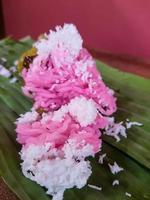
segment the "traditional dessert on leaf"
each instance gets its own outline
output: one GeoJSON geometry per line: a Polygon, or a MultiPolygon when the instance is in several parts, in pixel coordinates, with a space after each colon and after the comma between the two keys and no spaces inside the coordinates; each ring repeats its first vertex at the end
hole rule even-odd
{"type": "MultiPolygon", "coordinates": [[[[20,65],[20,72],[24,81],[23,90],[24,94],[33,99],[33,108],[28,112],[17,119],[16,124],[17,140],[22,146],[21,154],[23,174],[30,179],[47,188],[47,193],[53,196],[53,200],[62,200],[65,189],[76,187],[81,188],[86,185],[88,179],[92,172],[88,157],[93,156],[101,150],[101,130],[107,130],[112,122],[109,117],[116,111],[116,98],[113,96],[114,92],[105,85],[96,67],[95,61],[86,49],[82,45],[83,41],[75,26],[71,24],[66,24],[62,27],[56,27],[56,31],[51,31],[43,38],[34,44],[33,49],[23,55],[20,65]]],[[[121,131],[121,124],[119,127],[121,131]]]]}

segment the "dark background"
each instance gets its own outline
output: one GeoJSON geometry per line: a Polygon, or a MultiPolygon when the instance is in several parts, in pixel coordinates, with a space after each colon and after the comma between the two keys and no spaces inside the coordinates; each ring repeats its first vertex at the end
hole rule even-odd
{"type": "MultiPolygon", "coordinates": [[[[65,23],[73,23],[76,25],[84,39],[85,45],[89,46],[89,47],[98,51],[109,52],[117,54],[123,54],[150,60],[150,0],[2,0],[3,13],[5,25],[5,31],[6,35],[10,35],[16,38],[20,38],[29,35],[35,38],[40,34],[47,31],[51,28],[53,28],[57,25],[62,25],[65,23]]],[[[1,28],[2,34],[5,32],[1,28]]]]}
{"type": "Polygon", "coordinates": [[[4,22],[3,15],[2,2],[1,0],[0,1],[0,38],[2,38],[6,35],[5,34],[4,22]]]}

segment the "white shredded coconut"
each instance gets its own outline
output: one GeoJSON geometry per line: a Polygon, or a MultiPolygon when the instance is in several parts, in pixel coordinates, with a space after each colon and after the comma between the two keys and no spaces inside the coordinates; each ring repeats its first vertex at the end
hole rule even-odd
{"type": "Polygon", "coordinates": [[[99,161],[97,161],[101,164],[103,164],[104,158],[106,157],[106,153],[99,156],[99,161]]]}
{"type": "Polygon", "coordinates": [[[119,185],[119,180],[115,179],[117,180],[114,180],[112,184],[113,186],[118,185],[119,185]]]}
{"type": "Polygon", "coordinates": [[[129,129],[133,126],[135,125],[138,126],[142,126],[144,124],[137,122],[126,122],[126,128],[129,129]]]}
{"type": "Polygon", "coordinates": [[[78,55],[80,50],[82,47],[83,40],[82,39],[76,28],[73,24],[64,24],[64,26],[63,27],[59,26],[56,26],[56,31],[52,31],[51,29],[49,34],[45,34],[46,39],[42,39],[34,44],[34,46],[38,49],[38,53],[39,55],[46,54],[51,54],[52,52],[53,51],[59,47],[60,48],[64,49],[64,50],[69,52],[72,56],[76,56],[78,55]]]}
{"type": "MultiPolygon", "coordinates": [[[[47,144],[37,146],[37,145],[32,144],[27,147],[23,148],[20,153],[21,157],[21,159],[27,164],[23,167],[26,167],[30,166],[35,165],[38,160],[40,160],[43,156],[44,154],[45,158],[47,155],[47,157],[53,154],[52,153],[52,152],[48,154],[49,148],[50,150],[51,144],[49,143],[45,143],[47,144]]],[[[53,153],[54,155],[54,152],[53,153]]]]}
{"type": "Polygon", "coordinates": [[[18,71],[17,70],[16,66],[13,66],[9,68],[10,71],[14,73],[14,72],[18,71]]]}
{"type": "Polygon", "coordinates": [[[94,63],[95,62],[91,59],[93,58],[86,60],[81,60],[76,63],[75,74],[80,77],[81,77],[81,80],[85,81],[83,82],[87,82],[89,81],[88,78],[91,77],[92,73],[91,75],[87,70],[88,67],[92,67],[94,63]]]}
{"type": "Polygon", "coordinates": [[[69,112],[72,116],[76,117],[77,121],[81,124],[80,125],[84,127],[93,123],[97,116],[97,111],[94,101],[91,99],[88,100],[84,97],[77,97],[73,99],[72,99],[68,105],[69,112]]]}
{"type": "Polygon", "coordinates": [[[15,66],[17,66],[19,62],[18,60],[15,60],[14,63],[15,66]]]}
{"type": "Polygon", "coordinates": [[[16,79],[18,78],[14,77],[10,79],[10,83],[14,83],[18,80],[16,79]]]}
{"type": "Polygon", "coordinates": [[[118,143],[120,140],[120,136],[122,136],[126,138],[127,137],[125,125],[124,127],[123,122],[115,123],[114,118],[115,117],[108,117],[107,119],[109,120],[109,124],[107,125],[105,129],[104,134],[114,137],[118,143]]]}
{"type": "Polygon", "coordinates": [[[52,200],[59,200],[63,199],[64,190],[63,192],[63,190],[58,192],[53,196],[52,200]]]}
{"type": "Polygon", "coordinates": [[[10,71],[6,69],[3,65],[0,65],[0,75],[8,78],[8,77],[12,76],[11,75],[10,71]]]}
{"type": "MultiPolygon", "coordinates": [[[[12,74],[12,73],[16,71],[16,67],[13,66],[9,68],[9,70],[2,65],[0,63],[0,75],[6,77],[6,78],[10,78],[12,74]]],[[[13,83],[17,81],[17,78],[16,77],[12,77],[10,80],[10,83],[13,83]]]]}
{"type": "Polygon", "coordinates": [[[98,113],[94,102],[92,99],[87,100],[85,97],[81,96],[80,97],[76,97],[69,102],[68,104],[63,106],[58,110],[52,113],[53,112],[46,113],[48,114],[43,114],[42,124],[50,119],[54,121],[58,121],[62,122],[66,114],[67,113],[68,113],[72,116],[75,117],[79,124],[83,127],[84,127],[93,123],[96,118],[98,113]]]}
{"type": "Polygon", "coordinates": [[[18,117],[15,123],[18,124],[24,123],[28,123],[36,121],[39,115],[34,109],[33,107],[31,110],[31,111],[24,113],[26,114],[21,114],[19,118],[18,117]]]}
{"type": "Polygon", "coordinates": [[[48,121],[52,119],[52,112],[47,112],[49,113],[42,113],[42,116],[41,123],[44,124],[48,121]]]}
{"type": "Polygon", "coordinates": [[[126,138],[127,138],[126,129],[130,129],[133,125],[141,126],[144,124],[137,122],[130,122],[129,119],[126,119],[125,125],[124,127],[123,122],[115,123],[115,121],[114,117],[107,117],[107,118],[109,122],[104,131],[104,134],[114,137],[118,143],[120,140],[120,136],[122,136],[126,138]]]}
{"type": "Polygon", "coordinates": [[[53,115],[52,120],[55,121],[60,121],[61,122],[66,114],[67,112],[68,114],[68,107],[69,106],[65,105],[63,106],[58,110],[53,113],[53,115]]]}
{"type": "Polygon", "coordinates": [[[42,118],[41,123],[43,123],[43,124],[48,121],[50,120],[55,121],[62,122],[67,112],[68,114],[69,110],[68,112],[68,107],[69,106],[66,105],[62,106],[59,110],[52,112],[44,113],[42,114],[42,118]]]}
{"type": "MultiPolygon", "coordinates": [[[[24,147],[21,152],[21,159],[23,160],[22,164],[22,170],[24,175],[34,181],[35,181],[42,186],[46,187],[48,189],[47,194],[53,195],[53,200],[62,200],[65,189],[76,187],[80,189],[87,184],[87,181],[92,172],[91,169],[90,162],[84,160],[86,156],[94,153],[88,145],[84,150],[78,151],[80,150],[74,150],[71,145],[69,146],[66,142],[66,145],[63,150],[64,150],[64,155],[57,149],[51,149],[50,143],[46,144],[37,146],[33,144],[28,147],[24,147]]],[[[72,142],[74,141],[69,141],[72,142]]]]}
{"type": "Polygon", "coordinates": [[[130,194],[131,193],[125,192],[125,195],[129,197],[133,196],[130,194]]]}
{"type": "Polygon", "coordinates": [[[94,185],[88,184],[88,188],[89,187],[96,190],[101,191],[102,189],[102,187],[99,187],[94,185]]]}
{"type": "Polygon", "coordinates": [[[113,165],[109,164],[108,165],[112,174],[115,174],[120,173],[118,172],[125,170],[123,168],[119,166],[115,161],[113,165]]]}
{"type": "Polygon", "coordinates": [[[109,88],[108,87],[108,92],[110,95],[114,95],[115,94],[114,90],[113,90],[109,88]]]}
{"type": "Polygon", "coordinates": [[[3,62],[7,62],[6,58],[2,57],[1,59],[3,62]]]}
{"type": "Polygon", "coordinates": [[[84,140],[79,143],[76,143],[74,140],[70,139],[69,139],[65,145],[63,149],[65,153],[65,155],[68,159],[69,158],[73,156],[79,159],[82,159],[89,156],[94,156],[93,146],[89,144],[85,144],[85,141],[84,140]]]}

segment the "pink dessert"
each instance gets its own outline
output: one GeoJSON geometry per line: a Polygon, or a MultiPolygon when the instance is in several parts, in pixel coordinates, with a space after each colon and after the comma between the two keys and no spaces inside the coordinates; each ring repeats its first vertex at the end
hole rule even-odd
{"type": "Polygon", "coordinates": [[[29,146],[30,144],[41,145],[46,143],[50,143],[55,148],[62,148],[65,143],[70,139],[72,139],[78,143],[83,140],[85,144],[90,144],[92,147],[94,153],[96,153],[100,150],[101,142],[100,138],[101,134],[99,129],[104,129],[108,124],[107,118],[102,116],[97,110],[93,101],[94,100],[88,100],[84,97],[77,97],[72,99],[68,105],[62,106],[59,110],[52,112],[45,113],[41,116],[34,110],[25,114],[25,115],[18,119],[16,132],[18,133],[17,138],[18,142],[25,146],[29,146]]]}
{"type": "Polygon", "coordinates": [[[47,111],[51,111],[59,109],[63,105],[67,103],[73,98],[82,95],[88,98],[91,98],[95,101],[97,109],[104,115],[110,115],[116,111],[116,106],[115,99],[112,93],[112,90],[105,86],[100,74],[96,69],[96,65],[94,60],[85,48],[82,47],[82,40],[79,34],[73,25],[65,25],[63,29],[59,27],[56,33],[54,32],[50,33],[47,37],[47,39],[43,39],[35,44],[38,50],[38,54],[37,56],[30,65],[28,69],[24,68],[22,72],[22,76],[25,82],[23,89],[24,93],[35,100],[34,107],[37,108],[42,107],[47,111]],[[58,33],[64,37],[67,37],[68,42],[69,43],[65,44],[64,38],[58,37],[58,33]],[[74,49],[74,45],[76,45],[76,49],[74,49]],[[48,51],[43,51],[44,48],[48,51]],[[71,31],[73,33],[71,36],[71,31]]]}
{"type": "MultiPolygon", "coordinates": [[[[37,55],[30,64],[28,68],[23,68],[21,75],[24,81],[23,92],[34,100],[34,104],[32,110],[19,117],[16,122],[17,126],[16,130],[17,134],[17,140],[22,146],[21,154],[23,174],[30,179],[47,188],[47,193],[53,196],[53,200],[62,200],[65,189],[74,187],[81,188],[86,185],[88,179],[92,172],[90,163],[86,158],[94,155],[101,150],[101,129],[107,129],[110,125],[110,120],[109,116],[116,111],[116,99],[113,95],[113,91],[106,86],[102,80],[101,76],[96,68],[95,61],[85,48],[82,47],[82,39],[75,26],[71,24],[66,24],[62,27],[56,27],[56,31],[51,31],[45,37],[34,44],[37,50],[37,55]],[[38,113],[38,108],[42,108],[43,114],[38,113]]],[[[111,124],[111,130],[109,134],[113,134],[113,128],[111,124]]],[[[116,126],[120,127],[121,125],[116,126]]]]}

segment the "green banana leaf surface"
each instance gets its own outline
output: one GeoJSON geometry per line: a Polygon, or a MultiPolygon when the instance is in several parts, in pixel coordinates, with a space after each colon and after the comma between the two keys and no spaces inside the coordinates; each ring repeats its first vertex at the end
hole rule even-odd
{"type": "MultiPolygon", "coordinates": [[[[100,154],[106,153],[107,155],[102,166],[98,163],[99,155],[98,153],[95,158],[90,158],[93,173],[88,181],[88,184],[95,185],[103,188],[100,192],[87,186],[81,189],[74,188],[65,191],[64,200],[124,200],[128,199],[139,200],[146,200],[150,199],[150,147],[149,143],[150,139],[150,80],[131,74],[119,71],[97,60],[97,66],[107,86],[108,86],[114,90],[117,98],[118,111],[114,114],[117,121],[125,121],[127,118],[132,121],[136,121],[142,123],[142,126],[135,126],[127,131],[128,135],[127,139],[124,138],[118,143],[112,138],[108,136],[103,136],[103,146],[100,154]],[[113,164],[115,162],[125,170],[115,175],[111,173],[107,163],[113,164]],[[112,182],[117,179],[119,182],[119,186],[112,186],[112,182]],[[125,194],[126,192],[132,194],[131,198],[125,194]]],[[[10,79],[0,76],[0,174],[5,182],[21,200],[50,200],[51,196],[46,195],[46,190],[23,176],[20,165],[21,161],[18,153],[22,147],[16,142],[15,124],[14,123],[17,117],[31,108],[32,102],[23,95],[21,89],[21,85],[19,81],[15,83],[10,83],[10,79]]],[[[9,38],[0,41],[0,63],[2,58],[6,58],[5,67],[9,69],[22,53],[31,47],[33,41],[29,38],[19,41],[15,41],[9,38]]]]}

